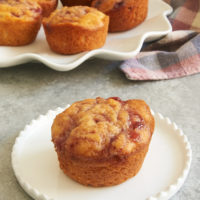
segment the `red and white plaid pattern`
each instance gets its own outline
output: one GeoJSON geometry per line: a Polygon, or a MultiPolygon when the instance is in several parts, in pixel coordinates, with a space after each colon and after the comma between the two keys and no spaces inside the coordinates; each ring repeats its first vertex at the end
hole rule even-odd
{"type": "Polygon", "coordinates": [[[177,0],[173,0],[169,1],[169,0],[165,2],[167,2],[175,9],[173,13],[169,18],[173,27],[173,30],[192,30],[199,31],[200,33],[200,1],[198,0],[181,0],[183,1],[177,0]]]}
{"type": "Polygon", "coordinates": [[[126,74],[127,78],[133,80],[150,80],[169,79],[186,76],[200,72],[200,0],[164,0],[168,3],[173,7],[174,11],[169,17],[171,23],[173,28],[173,32],[169,34],[164,38],[158,41],[148,45],[136,56],[132,59],[126,61],[122,63],[120,67],[122,71],[126,74]]]}

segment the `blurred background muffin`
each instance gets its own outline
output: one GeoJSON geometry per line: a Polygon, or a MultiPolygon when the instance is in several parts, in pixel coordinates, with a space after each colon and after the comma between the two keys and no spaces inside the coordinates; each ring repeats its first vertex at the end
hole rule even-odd
{"type": "Polygon", "coordinates": [[[48,17],[51,13],[52,12],[56,9],[58,2],[58,0],[37,0],[38,4],[42,7],[42,13],[43,17],[48,17]]]}
{"type": "Polygon", "coordinates": [[[138,25],[144,21],[147,15],[148,9],[148,0],[93,0],[91,5],[96,8],[103,12],[110,17],[109,30],[109,32],[117,32],[129,30],[138,25]]]}

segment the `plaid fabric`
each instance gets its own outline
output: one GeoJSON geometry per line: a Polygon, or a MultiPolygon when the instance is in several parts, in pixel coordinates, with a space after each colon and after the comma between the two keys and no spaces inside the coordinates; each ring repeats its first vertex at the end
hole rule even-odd
{"type": "Polygon", "coordinates": [[[120,68],[125,74],[128,79],[135,80],[150,80],[169,79],[186,76],[200,72],[200,6],[200,0],[164,0],[168,3],[173,7],[174,11],[169,17],[171,23],[174,31],[162,39],[156,42],[150,44],[144,47],[140,53],[132,59],[126,61],[121,64],[120,68]]]}
{"type": "Polygon", "coordinates": [[[166,0],[167,3],[171,4],[172,8],[173,6],[174,11],[170,17],[169,15],[169,19],[172,25],[174,31],[177,30],[192,30],[200,32],[200,0],[174,0],[168,1],[170,0],[166,0]]]}

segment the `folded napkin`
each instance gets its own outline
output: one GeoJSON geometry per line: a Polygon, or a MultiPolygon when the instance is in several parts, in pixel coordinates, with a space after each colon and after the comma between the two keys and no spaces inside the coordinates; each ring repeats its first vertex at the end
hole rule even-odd
{"type": "Polygon", "coordinates": [[[165,37],[155,42],[148,44],[143,47],[141,52],[133,58],[128,60],[124,62],[120,65],[120,69],[124,72],[127,78],[131,80],[154,80],[169,79],[181,77],[193,74],[200,72],[200,0],[164,0],[168,3],[173,7],[173,13],[168,17],[171,23],[174,31],[170,33],[165,37]]]}

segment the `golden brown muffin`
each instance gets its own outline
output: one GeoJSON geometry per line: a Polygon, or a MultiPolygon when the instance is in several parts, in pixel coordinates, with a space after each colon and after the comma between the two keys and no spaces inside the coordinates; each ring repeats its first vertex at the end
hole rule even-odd
{"type": "Polygon", "coordinates": [[[40,5],[42,9],[42,13],[43,17],[48,17],[51,13],[52,12],[56,9],[58,2],[58,0],[37,0],[38,4],[40,5]]]}
{"type": "Polygon", "coordinates": [[[31,0],[1,0],[0,3],[0,45],[15,46],[19,46],[28,44],[34,41],[40,28],[42,16],[42,10],[40,6],[35,2],[31,0]]]}
{"type": "Polygon", "coordinates": [[[65,6],[76,6],[80,5],[85,6],[90,6],[92,1],[93,0],[61,0],[61,1],[64,7],[65,6]]]}
{"type": "Polygon", "coordinates": [[[103,12],[110,17],[109,32],[117,32],[129,30],[138,25],[144,21],[147,15],[148,7],[148,0],[97,0],[93,0],[92,5],[92,7],[94,7],[98,9],[103,12]]]}
{"type": "Polygon", "coordinates": [[[107,99],[100,98],[92,99],[88,99],[74,103],[62,113],[56,116],[52,126],[52,139],[59,159],[60,167],[64,172],[67,175],[76,181],[85,185],[89,185],[97,187],[102,186],[109,186],[119,184],[136,175],[142,166],[145,156],[148,150],[149,145],[154,129],[154,119],[147,104],[141,100],[133,100],[123,101],[115,97],[107,99]]]}
{"type": "Polygon", "coordinates": [[[99,11],[93,8],[90,8],[86,6],[75,6],[73,7],[63,7],[62,9],[54,11],[48,18],[44,18],[43,23],[44,28],[47,40],[49,45],[52,50],[58,53],[65,54],[73,54],[98,48],[102,47],[104,45],[106,38],[108,29],[109,17],[105,15],[99,11]]]}

